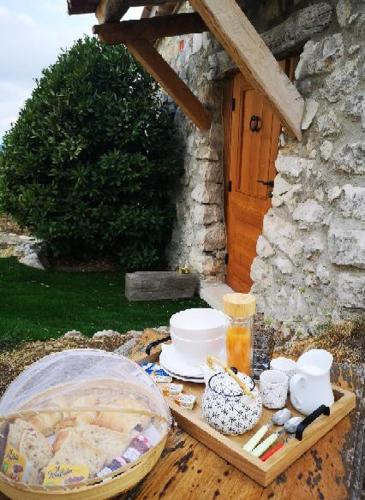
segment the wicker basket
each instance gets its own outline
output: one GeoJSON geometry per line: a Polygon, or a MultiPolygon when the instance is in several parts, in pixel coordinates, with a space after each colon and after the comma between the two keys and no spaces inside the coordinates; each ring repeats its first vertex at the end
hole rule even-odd
{"type": "Polygon", "coordinates": [[[103,500],[117,495],[127,491],[140,482],[152,469],[158,461],[165,446],[167,438],[167,431],[166,434],[156,446],[150,450],[137,461],[132,464],[126,471],[120,470],[118,474],[103,480],[99,480],[86,484],[81,484],[78,488],[77,486],[66,488],[62,491],[58,488],[56,489],[37,486],[28,486],[12,481],[0,472],[0,491],[10,498],[16,500],[36,500],[44,498],[53,499],[67,498],[67,500],[103,500]]]}
{"type": "MultiPolygon", "coordinates": [[[[48,498],[52,499],[63,498],[79,500],[86,499],[106,499],[125,492],[133,487],[145,477],[157,463],[165,446],[171,425],[171,416],[167,405],[160,391],[147,374],[130,361],[114,355],[97,351],[76,350],[63,352],[48,357],[33,365],[16,380],[16,391],[11,387],[2,399],[4,408],[0,417],[0,448],[4,448],[7,438],[8,424],[18,418],[26,419],[46,413],[55,412],[68,416],[72,413],[93,412],[115,412],[149,417],[158,430],[158,436],[150,449],[136,460],[103,477],[93,477],[83,482],[58,486],[38,484],[29,484],[17,481],[0,471],[0,491],[11,499],[23,500],[48,498]],[[104,361],[106,376],[110,370],[111,375],[105,378],[74,380],[75,372],[71,370],[72,380],[67,381],[57,385],[50,384],[45,390],[31,393],[32,398],[23,397],[22,390],[34,385],[35,374],[39,366],[43,371],[43,363],[52,363],[57,365],[58,360],[63,361],[64,357],[73,356],[76,361],[81,361],[83,355],[95,357],[101,366],[100,357],[104,361]],[[146,402],[146,407],[118,406],[116,397],[124,394],[127,398],[129,394],[138,394],[140,400],[146,402]],[[98,395],[98,404],[92,407],[75,404],[75,396],[98,395]],[[14,393],[20,403],[11,407],[14,393]],[[66,396],[57,402],[57,396],[61,395],[66,396]],[[128,378],[125,384],[123,377],[128,378]]],[[[75,377],[79,372],[78,364],[75,377]]]]}

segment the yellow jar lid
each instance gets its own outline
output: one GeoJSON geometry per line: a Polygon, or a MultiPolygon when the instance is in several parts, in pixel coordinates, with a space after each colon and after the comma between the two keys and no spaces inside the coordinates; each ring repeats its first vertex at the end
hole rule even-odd
{"type": "Polygon", "coordinates": [[[256,301],[255,297],[251,294],[235,293],[230,293],[223,296],[224,311],[228,316],[238,318],[245,318],[254,315],[256,312],[256,301]]]}

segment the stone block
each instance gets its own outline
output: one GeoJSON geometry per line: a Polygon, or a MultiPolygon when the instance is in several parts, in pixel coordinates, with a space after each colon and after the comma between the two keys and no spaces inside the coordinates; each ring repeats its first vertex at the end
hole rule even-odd
{"type": "Polygon", "coordinates": [[[299,226],[302,228],[306,228],[311,225],[314,224],[322,223],[325,213],[324,209],[315,199],[309,199],[304,202],[300,204],[296,208],[293,213],[293,219],[299,222],[299,226]]]}
{"type": "Polygon", "coordinates": [[[339,101],[344,95],[353,93],[359,82],[359,68],[358,70],[359,59],[348,61],[344,64],[336,68],[324,81],[324,87],[322,91],[322,96],[332,103],[339,101]]]}
{"type": "Polygon", "coordinates": [[[317,267],[316,270],[316,276],[319,280],[321,282],[324,284],[326,284],[330,283],[330,272],[326,266],[320,263],[317,267]]]}
{"type": "Polygon", "coordinates": [[[365,221],[365,187],[356,187],[348,184],[343,187],[340,205],[341,214],[345,217],[353,218],[365,221]]]}
{"type": "Polygon", "coordinates": [[[276,176],[274,185],[272,203],[273,207],[278,207],[284,204],[288,207],[290,211],[294,210],[296,203],[295,199],[295,194],[302,191],[302,184],[293,184],[288,183],[283,177],[280,173],[276,176]]]}
{"type": "Polygon", "coordinates": [[[219,222],[223,220],[223,208],[218,205],[196,205],[193,209],[193,219],[195,224],[205,225],[209,225],[215,222],[219,222]]]}
{"type": "Polygon", "coordinates": [[[289,177],[298,178],[303,171],[307,171],[312,169],[314,161],[296,156],[286,155],[280,153],[275,163],[277,171],[289,177]]]}
{"type": "Polygon", "coordinates": [[[330,260],[333,264],[340,265],[352,266],[365,269],[365,230],[353,229],[348,229],[347,226],[335,225],[337,226],[331,226],[328,233],[328,251],[330,260]]]}
{"type": "Polygon", "coordinates": [[[342,192],[342,188],[338,187],[340,186],[335,186],[328,191],[328,199],[329,203],[331,203],[335,200],[339,198],[342,192]]]}
{"type": "Polygon", "coordinates": [[[306,43],[295,72],[296,79],[301,79],[310,75],[320,74],[320,73],[332,71],[338,59],[342,57],[344,53],[344,46],[341,32],[328,36],[319,42],[315,42],[311,40],[306,43]]]}
{"type": "Polygon", "coordinates": [[[345,308],[365,309],[365,278],[364,273],[341,273],[338,278],[337,297],[339,305],[345,308]]]}
{"type": "Polygon", "coordinates": [[[197,146],[194,152],[195,156],[196,159],[201,160],[219,161],[219,153],[215,148],[210,145],[200,145],[202,146],[197,146]]]}
{"type": "Polygon", "coordinates": [[[213,162],[203,161],[199,166],[199,173],[202,179],[207,182],[223,183],[223,165],[219,162],[213,162]]]}
{"type": "Polygon", "coordinates": [[[279,256],[275,258],[273,262],[274,264],[279,270],[282,274],[291,274],[293,271],[293,266],[291,262],[288,258],[279,256]]]}
{"type": "Polygon", "coordinates": [[[315,256],[319,255],[323,252],[324,248],[324,244],[322,236],[318,234],[312,234],[310,237],[305,239],[304,246],[304,254],[307,259],[311,259],[315,256]]]}
{"type": "Polygon", "coordinates": [[[201,33],[197,33],[193,34],[192,55],[200,51],[203,45],[203,37],[201,33]]]}
{"type": "Polygon", "coordinates": [[[262,235],[260,235],[257,241],[256,247],[256,251],[258,256],[264,259],[272,256],[276,253],[275,252],[273,248],[267,239],[262,235]]]}
{"type": "Polygon", "coordinates": [[[210,182],[201,183],[196,186],[192,192],[191,196],[193,200],[197,201],[198,203],[209,204],[221,204],[223,200],[223,185],[210,182]]]}
{"type": "Polygon", "coordinates": [[[301,125],[302,130],[306,130],[310,127],[317,112],[319,107],[319,103],[315,100],[311,98],[309,98],[305,100],[305,108],[303,117],[301,125]]]}
{"type": "Polygon", "coordinates": [[[360,90],[356,93],[346,98],[343,102],[341,109],[345,115],[351,117],[355,121],[361,121],[362,127],[365,130],[365,92],[360,90]]]}
{"type": "Polygon", "coordinates": [[[348,173],[357,175],[361,175],[365,174],[365,142],[356,142],[343,145],[336,153],[333,158],[334,163],[338,170],[348,173]]]}
{"type": "Polygon", "coordinates": [[[340,123],[336,115],[332,109],[327,114],[321,115],[317,120],[319,133],[324,137],[333,136],[339,134],[342,128],[340,123]]]}
{"type": "Polygon", "coordinates": [[[198,254],[195,250],[190,256],[190,262],[193,267],[195,271],[204,276],[209,276],[214,275],[222,271],[224,267],[224,259],[218,259],[210,255],[202,254],[203,253],[198,254]]]}
{"type": "Polygon", "coordinates": [[[333,143],[327,140],[323,142],[320,147],[320,154],[321,158],[325,161],[328,161],[330,158],[332,154],[333,148],[333,143]]]}
{"type": "Polygon", "coordinates": [[[253,281],[257,283],[263,282],[273,279],[272,272],[272,267],[266,262],[260,258],[256,257],[253,262],[251,267],[250,276],[253,281]]]}
{"type": "Polygon", "coordinates": [[[275,215],[274,211],[269,211],[267,215],[264,217],[263,230],[263,236],[275,247],[287,255],[294,263],[303,251],[303,242],[298,237],[296,227],[289,222],[275,215]]]}
{"type": "Polygon", "coordinates": [[[352,13],[352,9],[351,0],[339,0],[336,5],[336,14],[339,26],[343,28],[347,26],[350,17],[352,13]]]}
{"type": "Polygon", "coordinates": [[[202,250],[210,252],[223,249],[226,245],[226,238],[225,225],[222,223],[217,223],[212,225],[204,227],[198,231],[197,239],[198,243],[202,250]]]}

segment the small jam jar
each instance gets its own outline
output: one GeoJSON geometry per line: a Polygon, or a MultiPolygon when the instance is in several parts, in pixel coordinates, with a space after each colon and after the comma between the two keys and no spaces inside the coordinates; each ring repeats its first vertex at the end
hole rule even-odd
{"type": "Polygon", "coordinates": [[[254,296],[250,294],[234,293],[230,293],[223,296],[224,312],[229,317],[230,323],[227,329],[226,336],[227,365],[231,367],[235,367],[238,371],[247,375],[251,375],[253,352],[253,320],[256,310],[256,301],[254,296]]]}

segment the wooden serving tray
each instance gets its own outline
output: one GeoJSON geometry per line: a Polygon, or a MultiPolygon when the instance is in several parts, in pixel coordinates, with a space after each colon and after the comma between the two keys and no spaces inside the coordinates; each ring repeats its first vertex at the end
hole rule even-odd
{"type": "MultiPolygon", "coordinates": [[[[191,411],[181,408],[172,399],[168,398],[169,405],[177,424],[189,434],[209,448],[264,487],[268,485],[336,425],[342,419],[355,408],[356,402],[355,394],[339,387],[333,386],[335,402],[331,408],[330,416],[322,415],[309,426],[304,432],[302,442],[293,437],[281,449],[265,462],[244,451],[242,447],[263,424],[270,422],[272,414],[277,410],[269,410],[263,407],[263,414],[261,420],[253,430],[240,436],[225,436],[211,427],[205,422],[201,412],[201,399],[205,388],[203,384],[184,383],[184,392],[198,396],[195,408],[191,411]]],[[[287,406],[292,412],[294,416],[301,415],[288,402],[287,406]]],[[[265,437],[279,428],[274,426],[265,437]]]]}

